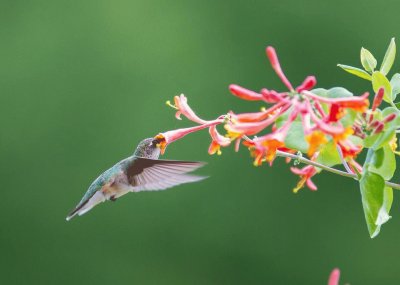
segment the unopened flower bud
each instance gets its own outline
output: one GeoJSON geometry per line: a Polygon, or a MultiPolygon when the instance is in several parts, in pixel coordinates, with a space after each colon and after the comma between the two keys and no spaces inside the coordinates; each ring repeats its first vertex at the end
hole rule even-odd
{"type": "Polygon", "coordinates": [[[383,120],[384,123],[387,123],[392,121],[398,116],[394,113],[387,115],[383,120]]]}
{"type": "Polygon", "coordinates": [[[375,111],[376,109],[382,102],[384,94],[384,89],[382,86],[378,91],[376,95],[375,96],[372,107],[372,111],[375,111]]]}

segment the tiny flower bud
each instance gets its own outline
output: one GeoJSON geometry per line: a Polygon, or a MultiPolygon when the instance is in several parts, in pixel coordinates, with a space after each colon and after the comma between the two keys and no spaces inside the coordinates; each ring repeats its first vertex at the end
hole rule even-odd
{"type": "Polygon", "coordinates": [[[384,124],[380,122],[377,123],[379,123],[377,127],[375,129],[374,134],[378,134],[383,131],[384,127],[384,124]]]}
{"type": "Polygon", "coordinates": [[[310,90],[315,86],[317,82],[315,77],[313,76],[308,76],[303,82],[301,85],[296,88],[296,91],[299,93],[305,90],[310,90]]]}
{"type": "Polygon", "coordinates": [[[369,126],[369,128],[376,128],[380,123],[380,122],[375,120],[375,121],[372,122],[369,126]]]}
{"type": "Polygon", "coordinates": [[[388,115],[383,119],[383,123],[387,123],[392,121],[398,116],[394,113],[388,115]]]}
{"type": "Polygon", "coordinates": [[[384,89],[382,86],[378,91],[374,99],[372,107],[372,111],[375,111],[378,106],[382,103],[382,101],[384,94],[384,89]]]}

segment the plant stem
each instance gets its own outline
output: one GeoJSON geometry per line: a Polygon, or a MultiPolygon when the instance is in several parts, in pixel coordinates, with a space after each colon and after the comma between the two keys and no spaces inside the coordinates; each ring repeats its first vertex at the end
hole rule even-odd
{"type": "MultiPolygon", "coordinates": [[[[320,168],[329,172],[337,174],[345,177],[352,178],[358,181],[358,177],[356,174],[350,173],[333,168],[316,162],[310,160],[302,156],[285,152],[277,150],[276,155],[280,157],[286,157],[297,160],[305,164],[312,165],[312,166],[320,168]]],[[[392,182],[385,181],[385,185],[394,189],[400,190],[400,185],[392,182]]]]}
{"type": "Polygon", "coordinates": [[[349,173],[353,173],[353,172],[350,168],[345,159],[343,155],[343,153],[339,145],[336,146],[336,147],[341,160],[343,165],[347,171],[349,173]]]}

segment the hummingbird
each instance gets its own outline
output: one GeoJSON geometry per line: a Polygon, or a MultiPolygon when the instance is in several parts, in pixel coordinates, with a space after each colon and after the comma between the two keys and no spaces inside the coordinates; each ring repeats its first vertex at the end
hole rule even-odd
{"type": "Polygon", "coordinates": [[[81,216],[89,211],[98,204],[108,200],[113,201],[130,192],[153,191],[162,190],[186,183],[200,181],[208,177],[194,175],[189,173],[203,166],[204,162],[185,161],[173,160],[164,160],[158,159],[160,152],[160,141],[156,138],[146,138],[140,142],[132,156],[122,160],[101,174],[89,187],[82,199],[66,218],[67,222],[77,215],[81,216]]]}

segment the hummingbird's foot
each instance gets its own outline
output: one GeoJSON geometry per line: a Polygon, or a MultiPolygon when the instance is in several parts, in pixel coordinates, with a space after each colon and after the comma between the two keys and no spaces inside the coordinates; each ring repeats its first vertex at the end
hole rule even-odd
{"type": "Polygon", "coordinates": [[[116,195],[114,195],[110,197],[109,200],[114,202],[118,199],[114,196],[116,195]]]}

